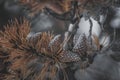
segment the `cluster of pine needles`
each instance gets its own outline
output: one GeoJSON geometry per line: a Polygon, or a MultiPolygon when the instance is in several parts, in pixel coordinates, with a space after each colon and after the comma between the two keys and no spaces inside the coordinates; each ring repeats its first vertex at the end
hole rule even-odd
{"type": "MultiPolygon", "coordinates": [[[[60,65],[59,67],[56,66],[61,64],[59,60],[59,56],[61,52],[62,54],[61,44],[60,40],[55,42],[52,44],[51,45],[49,44],[52,39],[53,39],[53,35],[50,33],[43,33],[36,37],[37,38],[32,38],[28,39],[27,36],[30,31],[30,27],[29,23],[25,20],[24,20],[23,24],[19,24],[17,20],[14,23],[9,26],[9,25],[5,27],[5,31],[1,31],[0,34],[0,59],[2,60],[1,64],[4,66],[0,67],[0,68],[5,67],[7,68],[3,71],[3,73],[6,69],[6,72],[4,76],[3,74],[0,78],[3,78],[3,76],[5,80],[19,80],[23,79],[36,80],[45,80],[46,76],[49,76],[50,79],[55,78],[56,72],[60,71],[59,70],[60,65]],[[7,66],[6,65],[7,63],[7,66]]],[[[64,69],[62,68],[60,68],[60,69],[64,69]]]]}
{"type": "Polygon", "coordinates": [[[28,9],[29,10],[30,10],[29,16],[30,15],[32,17],[36,14],[43,10],[43,9],[47,7],[51,9],[57,13],[61,14],[70,10],[71,2],[72,1],[74,0],[20,0],[20,3],[23,5],[27,5],[28,9]]]}

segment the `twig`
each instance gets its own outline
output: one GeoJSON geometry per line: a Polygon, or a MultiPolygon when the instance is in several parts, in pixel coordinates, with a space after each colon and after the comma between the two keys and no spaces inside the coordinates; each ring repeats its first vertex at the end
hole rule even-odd
{"type": "Polygon", "coordinates": [[[92,32],[93,24],[91,19],[89,17],[89,20],[90,26],[88,39],[90,40],[90,44],[92,45],[92,39],[91,35],[92,37],[92,32]]]}

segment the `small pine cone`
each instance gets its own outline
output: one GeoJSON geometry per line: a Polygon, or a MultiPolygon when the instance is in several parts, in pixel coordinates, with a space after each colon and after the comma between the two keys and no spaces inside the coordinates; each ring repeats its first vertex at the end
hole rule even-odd
{"type": "Polygon", "coordinates": [[[62,39],[61,35],[57,35],[50,41],[49,46],[50,47],[51,47],[54,52],[57,52],[60,48],[62,41],[62,39]]]}
{"type": "Polygon", "coordinates": [[[70,51],[63,51],[60,55],[59,60],[62,62],[76,62],[81,60],[78,54],[74,53],[70,51]]]}
{"type": "Polygon", "coordinates": [[[73,48],[73,52],[77,53],[81,56],[87,55],[86,54],[87,51],[88,47],[87,49],[88,45],[87,39],[85,35],[82,36],[81,34],[78,39],[78,40],[75,41],[75,44],[73,48]]]}

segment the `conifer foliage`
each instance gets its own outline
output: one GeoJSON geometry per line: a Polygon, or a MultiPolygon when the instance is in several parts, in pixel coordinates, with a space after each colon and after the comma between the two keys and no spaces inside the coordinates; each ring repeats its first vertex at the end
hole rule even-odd
{"type": "MultiPolygon", "coordinates": [[[[76,76],[72,74],[76,73],[75,72],[74,70],[81,69],[81,70],[89,68],[90,64],[93,64],[94,57],[99,53],[103,53],[107,49],[103,49],[104,51],[102,51],[102,46],[99,41],[99,37],[91,34],[92,26],[93,23],[91,23],[89,33],[90,33],[88,38],[86,35],[80,35],[76,37],[75,35],[77,27],[74,27],[73,32],[67,31],[71,33],[70,34],[66,40],[61,34],[59,35],[54,34],[51,32],[42,32],[36,36],[34,37],[29,37],[28,39],[28,34],[30,33],[31,29],[31,25],[29,21],[24,18],[22,22],[19,22],[16,18],[15,21],[10,24],[6,25],[4,31],[0,31],[0,80],[78,80],[76,79],[71,79],[76,76]],[[68,49],[64,49],[63,47],[66,42],[68,45],[68,49]],[[73,70],[73,72],[69,73],[70,70],[73,70]]],[[[102,22],[100,22],[100,16],[98,15],[103,15],[103,16],[107,15],[110,9],[114,6],[119,4],[119,1],[115,0],[19,0],[19,4],[25,6],[25,10],[26,10],[30,11],[28,15],[32,18],[37,14],[44,11],[47,7],[48,13],[54,17],[54,13],[55,14],[55,18],[58,18],[58,15],[62,17],[68,16],[72,16],[71,18],[67,19],[63,19],[63,21],[68,21],[74,25],[72,26],[76,26],[78,20],[79,21],[82,15],[82,17],[83,17],[90,22],[91,22],[91,17],[96,20],[97,20],[99,24],[103,27],[104,26],[102,22]],[[73,6],[74,1],[78,4],[73,6]]],[[[117,56],[112,56],[115,57],[117,56]]]]}

